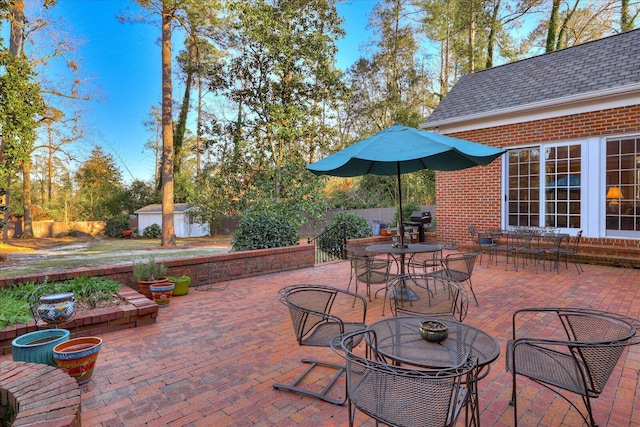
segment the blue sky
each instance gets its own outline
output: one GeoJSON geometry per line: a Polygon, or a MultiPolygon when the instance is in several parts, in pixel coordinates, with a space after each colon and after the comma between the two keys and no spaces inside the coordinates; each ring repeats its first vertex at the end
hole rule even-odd
{"type": "MultiPolygon", "coordinates": [[[[82,106],[89,131],[88,142],[93,145],[100,145],[105,152],[112,154],[122,172],[123,179],[129,183],[133,178],[147,180],[153,178],[155,160],[153,151],[142,148],[151,137],[142,124],[147,118],[151,105],[159,103],[161,91],[159,28],[146,24],[117,22],[116,16],[127,7],[136,8],[136,4],[129,0],[59,0],[52,13],[63,18],[74,36],[82,42],[77,52],[83,77],[90,79],[92,85],[99,89],[92,96],[96,99],[82,106]]],[[[338,66],[343,69],[349,66],[362,55],[358,49],[370,38],[366,29],[368,17],[376,2],[372,0],[353,0],[337,4],[338,13],[345,19],[344,28],[348,35],[339,43],[338,66]]],[[[89,154],[90,149],[85,145],[80,156],[89,154]]]]}

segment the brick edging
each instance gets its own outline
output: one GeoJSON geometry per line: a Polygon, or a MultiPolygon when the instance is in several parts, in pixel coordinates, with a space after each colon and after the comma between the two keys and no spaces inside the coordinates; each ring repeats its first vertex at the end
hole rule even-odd
{"type": "MultiPolygon", "coordinates": [[[[125,329],[137,327],[155,323],[159,312],[159,307],[155,302],[150,300],[140,293],[124,285],[117,293],[124,303],[120,305],[77,312],[74,319],[67,323],[57,326],[61,328],[68,329],[73,337],[94,336],[125,329]]],[[[12,340],[21,335],[41,329],[45,329],[50,327],[41,321],[37,323],[34,319],[28,323],[16,324],[0,330],[0,355],[11,354],[12,349],[11,344],[12,340]]]]}
{"type": "Polygon", "coordinates": [[[66,426],[75,427],[81,425],[81,394],[76,380],[60,369],[48,365],[23,362],[0,362],[0,395],[2,404],[7,404],[13,408],[15,415],[12,427],[27,426],[66,426]]]}

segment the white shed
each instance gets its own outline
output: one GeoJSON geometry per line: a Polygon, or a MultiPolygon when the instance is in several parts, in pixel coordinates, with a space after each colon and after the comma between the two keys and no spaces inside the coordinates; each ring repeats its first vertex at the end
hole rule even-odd
{"type": "MultiPolygon", "coordinates": [[[[186,214],[188,210],[188,204],[184,203],[176,203],[174,206],[174,223],[175,235],[180,238],[189,237],[199,237],[209,235],[209,225],[195,222],[191,222],[189,218],[186,214]]],[[[153,224],[157,224],[162,229],[162,204],[152,204],[139,209],[134,212],[138,218],[138,234],[141,236],[145,228],[153,224]]]]}

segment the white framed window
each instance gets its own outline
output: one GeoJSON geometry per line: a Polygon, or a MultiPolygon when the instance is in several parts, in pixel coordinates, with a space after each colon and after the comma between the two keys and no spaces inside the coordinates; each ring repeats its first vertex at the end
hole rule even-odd
{"type": "Polygon", "coordinates": [[[505,214],[505,222],[508,227],[529,226],[552,227],[562,229],[581,229],[583,220],[582,203],[583,159],[583,142],[570,142],[572,143],[552,144],[507,150],[507,157],[505,183],[506,187],[504,208],[505,214]]]}
{"type": "Polygon", "coordinates": [[[605,202],[603,208],[606,220],[605,225],[606,235],[616,237],[631,237],[636,238],[640,237],[640,135],[609,138],[605,141],[605,171],[606,177],[605,202]]]}

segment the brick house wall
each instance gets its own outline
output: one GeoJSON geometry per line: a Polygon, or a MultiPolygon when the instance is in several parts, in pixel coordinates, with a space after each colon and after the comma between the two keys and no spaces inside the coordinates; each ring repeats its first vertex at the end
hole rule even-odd
{"type": "MultiPolygon", "coordinates": [[[[470,245],[471,239],[468,226],[473,224],[480,230],[501,228],[501,182],[502,158],[486,166],[451,172],[436,172],[436,216],[440,225],[437,230],[439,240],[449,243],[452,239],[461,246],[470,245]]],[[[599,137],[629,133],[640,133],[640,104],[626,107],[614,108],[557,117],[452,133],[445,133],[449,136],[468,140],[496,147],[515,147],[520,145],[578,139],[594,136],[599,137]]],[[[615,263],[614,259],[640,262],[640,241],[629,239],[603,238],[584,239],[583,251],[586,258],[592,258],[593,262],[615,263]]]]}

